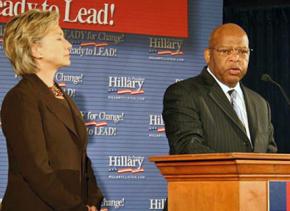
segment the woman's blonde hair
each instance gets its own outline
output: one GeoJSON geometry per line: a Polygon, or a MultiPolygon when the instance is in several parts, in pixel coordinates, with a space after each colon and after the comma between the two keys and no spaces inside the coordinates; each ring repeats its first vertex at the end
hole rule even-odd
{"type": "Polygon", "coordinates": [[[32,54],[32,50],[31,49],[32,45],[41,40],[46,34],[49,29],[54,25],[58,24],[59,16],[58,12],[52,11],[48,11],[30,10],[15,17],[7,23],[4,30],[3,43],[4,52],[9,59],[13,67],[16,74],[19,75],[29,74],[36,73],[38,69],[35,59],[32,54]]]}

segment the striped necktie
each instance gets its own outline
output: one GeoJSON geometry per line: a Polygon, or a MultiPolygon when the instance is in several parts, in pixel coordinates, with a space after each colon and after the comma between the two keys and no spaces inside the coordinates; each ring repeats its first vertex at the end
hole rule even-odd
{"type": "Polygon", "coordinates": [[[229,89],[228,93],[230,96],[230,100],[231,104],[239,119],[243,126],[248,138],[250,141],[251,146],[253,149],[253,146],[251,140],[249,128],[248,126],[246,117],[243,115],[243,111],[241,107],[239,106],[242,106],[241,103],[239,105],[238,100],[238,92],[234,89],[230,90],[229,89]]]}
{"type": "Polygon", "coordinates": [[[230,100],[231,104],[237,115],[244,127],[245,127],[245,122],[243,118],[242,112],[237,102],[237,91],[234,89],[230,90],[228,92],[230,96],[230,100]]]}

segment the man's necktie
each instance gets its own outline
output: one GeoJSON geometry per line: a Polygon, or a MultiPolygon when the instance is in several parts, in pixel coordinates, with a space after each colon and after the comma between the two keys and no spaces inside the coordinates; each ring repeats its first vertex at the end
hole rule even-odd
{"type": "Polygon", "coordinates": [[[230,90],[228,92],[230,96],[230,100],[231,104],[233,107],[233,108],[235,111],[238,117],[244,126],[245,128],[245,120],[244,120],[241,108],[240,108],[238,103],[237,102],[237,96],[238,98],[237,94],[238,94],[236,90],[234,89],[230,90]]]}
{"type": "Polygon", "coordinates": [[[246,133],[250,141],[251,147],[253,148],[252,142],[251,141],[250,132],[248,126],[246,114],[243,114],[242,109],[240,106],[242,106],[241,103],[238,103],[238,92],[234,89],[230,90],[228,92],[230,96],[230,101],[232,106],[241,122],[244,127],[246,133]]]}

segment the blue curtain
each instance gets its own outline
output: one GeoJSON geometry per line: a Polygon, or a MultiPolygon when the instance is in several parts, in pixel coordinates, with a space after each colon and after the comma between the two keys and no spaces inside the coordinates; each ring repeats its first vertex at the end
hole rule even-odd
{"type": "Polygon", "coordinates": [[[276,81],[281,84],[284,88],[288,96],[290,95],[290,6],[279,6],[279,7],[237,8],[232,7],[224,8],[224,23],[231,22],[236,23],[243,27],[249,35],[250,43],[250,48],[253,48],[250,58],[250,62],[247,75],[243,80],[244,84],[261,94],[270,104],[272,111],[272,120],[275,130],[275,137],[280,153],[290,153],[290,107],[285,100],[277,87],[269,83],[264,82],[260,80],[262,74],[267,73],[276,81]]]}

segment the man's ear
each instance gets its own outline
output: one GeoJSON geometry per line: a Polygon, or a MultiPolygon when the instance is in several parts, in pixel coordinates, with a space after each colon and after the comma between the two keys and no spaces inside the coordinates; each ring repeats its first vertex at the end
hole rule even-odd
{"type": "Polygon", "coordinates": [[[41,59],[42,58],[42,54],[41,53],[39,44],[35,43],[33,44],[32,44],[31,48],[32,56],[36,59],[41,59]]]}
{"type": "Polygon", "coordinates": [[[204,58],[206,63],[209,64],[211,55],[210,53],[210,49],[208,48],[207,47],[204,51],[204,58]]]}

